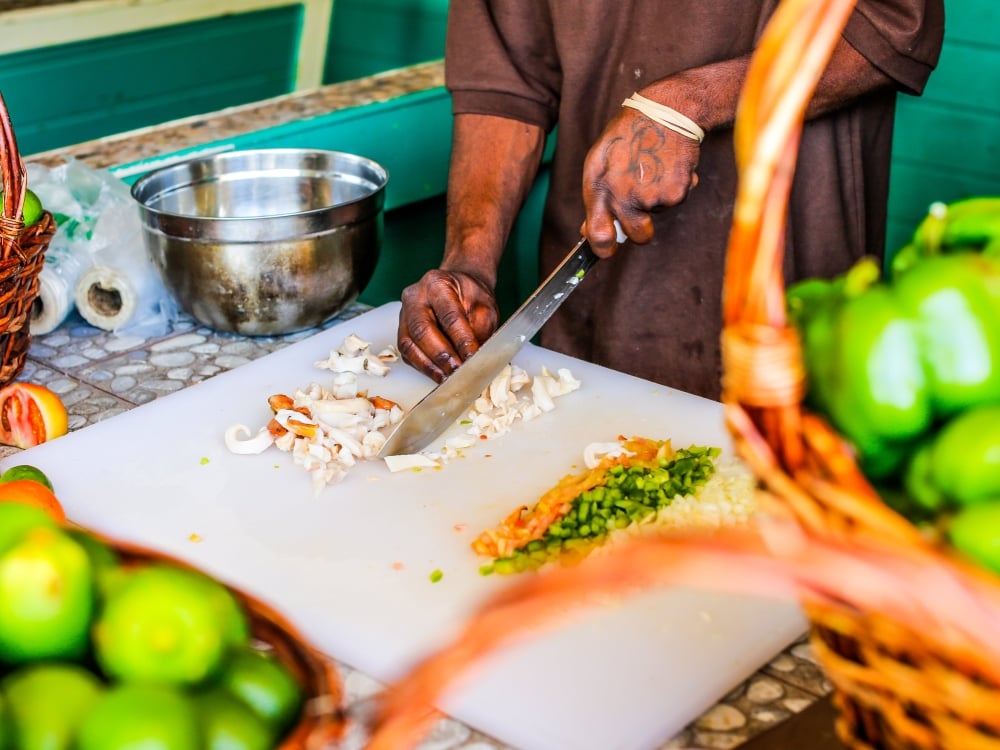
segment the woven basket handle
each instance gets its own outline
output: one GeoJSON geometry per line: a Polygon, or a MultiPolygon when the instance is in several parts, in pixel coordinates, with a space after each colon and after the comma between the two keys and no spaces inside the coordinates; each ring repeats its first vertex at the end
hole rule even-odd
{"type": "Polygon", "coordinates": [[[17,246],[18,237],[22,228],[22,213],[26,176],[26,168],[18,150],[12,125],[4,98],[0,92],[0,177],[3,189],[3,210],[0,219],[0,261],[9,258],[17,246]]]}
{"type": "Polygon", "coordinates": [[[782,265],[788,204],[805,110],[855,4],[855,0],[782,0],[770,21],[752,58],[739,103],[734,133],[739,182],[723,287],[723,400],[730,409],[745,410],[736,419],[753,423],[784,466],[793,469],[803,461],[800,408],[805,380],[797,335],[786,326],[782,265]]]}

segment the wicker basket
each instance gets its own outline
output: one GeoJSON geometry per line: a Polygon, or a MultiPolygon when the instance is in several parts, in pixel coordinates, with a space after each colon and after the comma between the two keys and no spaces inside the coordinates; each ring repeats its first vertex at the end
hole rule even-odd
{"type": "Polygon", "coordinates": [[[709,534],[638,536],[576,567],[546,571],[517,582],[486,601],[449,645],[423,660],[385,695],[369,749],[409,749],[429,725],[428,708],[461,673],[489,652],[563,616],[565,612],[607,596],[676,584],[747,594],[798,598],[808,616],[815,653],[834,686],[840,739],[856,750],[1000,750],[1000,580],[922,536],[915,526],[889,508],[860,471],[846,442],[820,418],[804,409],[805,374],[798,337],[786,321],[782,259],[786,212],[806,106],[855,5],[855,0],[781,0],[751,61],[738,112],[735,139],[740,181],[724,279],[723,394],[726,422],[737,451],[757,475],[760,512],[752,528],[709,534]]]}
{"type": "MultiPolygon", "coordinates": [[[[807,537],[861,553],[877,547],[887,560],[911,562],[920,574],[898,580],[899,595],[919,603],[931,595],[930,580],[943,580],[950,589],[961,590],[976,609],[995,615],[1000,597],[1000,582],[924,539],[910,522],[888,509],[858,469],[848,448],[826,423],[803,408],[804,374],[798,340],[785,321],[781,256],[785,214],[805,106],[855,4],[853,0],[784,0],[764,35],[751,66],[736,126],[737,156],[742,178],[726,267],[723,346],[726,420],[740,453],[760,477],[767,512],[792,520],[807,537]]],[[[929,602],[925,621],[902,620],[877,609],[865,609],[845,590],[819,601],[807,591],[803,598],[816,654],[834,686],[839,715],[838,732],[845,743],[857,749],[974,750],[1000,747],[1000,662],[993,652],[957,630],[944,602],[929,602]]]]}
{"type": "MultiPolygon", "coordinates": [[[[332,661],[312,647],[280,613],[251,595],[229,586],[229,590],[233,593],[248,615],[252,637],[272,649],[274,654],[293,674],[302,688],[306,699],[298,722],[277,750],[329,750],[342,736],[346,727],[342,686],[340,677],[332,661]]],[[[150,562],[164,562],[191,570],[198,570],[194,566],[171,556],[133,544],[107,538],[87,531],[116,551],[125,565],[139,565],[150,562]]]]}
{"type": "Polygon", "coordinates": [[[40,219],[29,227],[24,227],[21,219],[26,177],[26,169],[19,153],[6,104],[0,94],[0,174],[3,190],[3,203],[0,218],[0,386],[5,385],[17,377],[23,368],[30,342],[29,324],[32,307],[39,293],[39,274],[43,265],[46,250],[55,230],[55,223],[51,214],[45,211],[40,219]]]}

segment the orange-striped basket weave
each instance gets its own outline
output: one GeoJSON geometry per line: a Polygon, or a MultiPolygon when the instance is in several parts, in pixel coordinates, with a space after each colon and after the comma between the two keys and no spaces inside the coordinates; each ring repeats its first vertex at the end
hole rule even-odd
{"type": "Polygon", "coordinates": [[[836,545],[861,557],[876,548],[888,563],[904,565],[910,574],[896,578],[893,596],[913,603],[922,617],[899,617],[900,611],[860,606],[848,582],[838,590],[802,591],[815,651],[835,689],[840,737],[853,748],[906,750],[1000,750],[1000,652],[993,643],[999,640],[1000,582],[922,537],[914,526],[888,508],[858,469],[849,450],[825,422],[803,408],[804,372],[797,337],[786,324],[781,266],[786,211],[805,107],[855,4],[854,0],[783,0],[767,29],[751,64],[736,122],[736,145],[741,181],[727,261],[724,295],[724,395],[727,423],[739,451],[759,477],[766,512],[793,522],[807,538],[836,545]],[[988,624],[975,635],[957,623],[949,600],[934,601],[938,590],[957,591],[963,604],[988,624]]]}
{"type": "Polygon", "coordinates": [[[30,342],[29,324],[32,308],[39,293],[39,275],[44,262],[45,253],[56,228],[52,215],[46,210],[40,219],[29,227],[23,226],[22,213],[26,184],[26,169],[18,149],[6,103],[0,94],[0,175],[3,191],[2,212],[0,216],[0,387],[16,378],[23,368],[30,342]]]}

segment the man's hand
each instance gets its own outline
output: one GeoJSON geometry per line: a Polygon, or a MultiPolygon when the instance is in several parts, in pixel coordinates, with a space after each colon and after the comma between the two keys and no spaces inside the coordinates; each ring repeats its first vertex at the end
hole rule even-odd
{"type": "MultiPolygon", "coordinates": [[[[659,125],[631,108],[623,108],[610,122],[589,152],[584,165],[583,190],[586,218],[582,230],[597,255],[607,257],[616,251],[614,217],[634,243],[643,244],[653,237],[652,213],[681,203],[698,181],[696,171],[700,155],[700,143],[659,125]]],[[[751,56],[747,55],[676,73],[640,90],[641,95],[680,111],[707,132],[732,125],[751,56]]],[[[805,116],[809,119],[840,109],[858,97],[893,86],[895,82],[841,37],[809,103],[805,116]]]]}
{"type": "Polygon", "coordinates": [[[402,307],[398,330],[398,347],[404,360],[439,383],[459,367],[461,363],[475,352],[497,327],[499,313],[494,294],[487,285],[468,273],[435,269],[426,273],[418,282],[405,288],[402,294],[402,307]]]}
{"type": "Polygon", "coordinates": [[[598,256],[609,257],[617,248],[613,221],[616,217],[628,237],[639,245],[648,242],[653,238],[652,212],[681,203],[697,183],[696,171],[700,154],[700,143],[656,123],[632,109],[623,109],[609,124],[589,152],[584,165],[583,190],[586,218],[582,231],[598,256]]]}

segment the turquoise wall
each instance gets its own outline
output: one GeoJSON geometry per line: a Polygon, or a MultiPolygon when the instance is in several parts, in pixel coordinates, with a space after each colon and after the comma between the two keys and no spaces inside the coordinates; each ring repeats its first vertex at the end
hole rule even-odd
{"type": "Polygon", "coordinates": [[[335,0],[324,79],[325,84],[349,80],[408,65],[443,58],[448,0],[335,0]]]}
{"type": "Polygon", "coordinates": [[[948,201],[977,194],[1000,194],[1000,3],[995,0],[950,0],[946,5],[946,35],[940,60],[922,97],[900,95],[895,128],[889,206],[889,224],[886,250],[890,256],[905,243],[931,203],[938,200],[948,201]]]}
{"type": "Polygon", "coordinates": [[[294,61],[301,20],[301,6],[290,6],[0,55],[0,87],[6,100],[21,154],[28,155],[162,122],[280,95],[291,90],[294,80],[294,61]]]}

